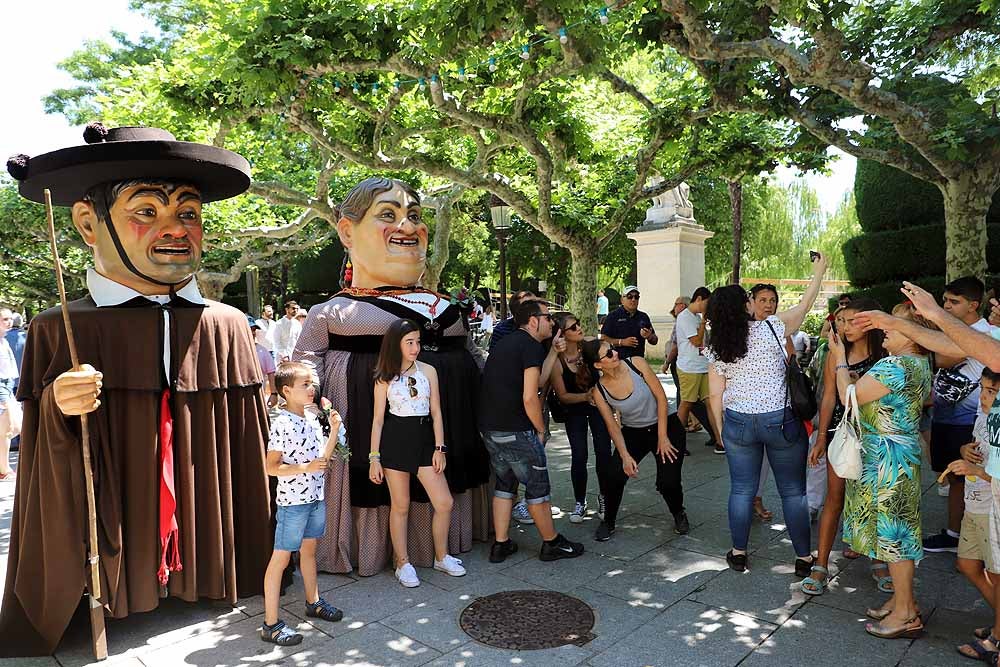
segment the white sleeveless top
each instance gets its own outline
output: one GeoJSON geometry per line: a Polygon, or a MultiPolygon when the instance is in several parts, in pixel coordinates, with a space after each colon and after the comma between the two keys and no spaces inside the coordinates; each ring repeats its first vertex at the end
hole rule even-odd
{"type": "Polygon", "coordinates": [[[428,377],[421,371],[419,361],[410,374],[397,376],[389,384],[387,394],[390,413],[398,417],[421,416],[427,416],[430,412],[430,385],[428,377]],[[416,390],[416,396],[412,395],[411,388],[416,390]]]}

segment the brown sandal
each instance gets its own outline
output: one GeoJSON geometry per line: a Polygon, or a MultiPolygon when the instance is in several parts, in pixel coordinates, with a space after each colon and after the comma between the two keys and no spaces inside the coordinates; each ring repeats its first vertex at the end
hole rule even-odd
{"type": "Polygon", "coordinates": [[[763,521],[768,521],[772,520],[774,516],[772,512],[766,509],[763,505],[762,499],[758,498],[754,500],[753,508],[755,517],[763,521]]]}
{"type": "Polygon", "coordinates": [[[919,614],[913,617],[904,623],[902,627],[890,629],[883,626],[881,622],[877,624],[866,624],[865,629],[867,633],[875,637],[883,639],[895,639],[900,638],[913,639],[917,638],[923,633],[924,625],[919,614]],[[909,625],[915,622],[918,624],[913,627],[909,625]]]}

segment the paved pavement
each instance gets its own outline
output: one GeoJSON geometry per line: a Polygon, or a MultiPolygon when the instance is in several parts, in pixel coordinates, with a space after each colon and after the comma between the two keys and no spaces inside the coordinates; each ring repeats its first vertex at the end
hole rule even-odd
{"type": "MultiPolygon", "coordinates": [[[[672,521],[654,487],[654,468],[650,460],[640,465],[640,479],[629,482],[615,538],[603,544],[591,539],[598,520],[593,514],[580,526],[567,521],[572,504],[569,449],[563,432],[557,431],[549,446],[555,505],[566,509],[556,526],[569,537],[585,542],[587,553],[578,559],[545,564],[537,559],[539,540],[533,527],[517,527],[513,535],[521,550],[502,565],[488,563],[488,544],[479,544],[462,556],[470,574],[457,580],[431,570],[419,570],[421,587],[403,590],[388,571],[373,577],[321,575],[321,589],[328,600],[345,610],[345,618],[337,624],[305,620],[300,581],[282,601],[286,618],[295,620],[306,641],[297,647],[280,648],[262,643],[257,636],[263,610],[261,597],[243,600],[236,609],[212,603],[186,604],[166,599],[158,610],[107,624],[111,665],[162,665],[233,666],[434,665],[457,667],[588,665],[594,667],[657,665],[853,665],[947,666],[972,664],[953,650],[975,627],[990,624],[991,611],[954,567],[954,555],[930,554],[918,567],[916,586],[928,631],[920,640],[880,641],[864,633],[864,609],[884,600],[869,576],[867,561],[837,559],[830,591],[810,600],[798,591],[792,565],[794,555],[781,520],[781,506],[771,481],[764,501],[776,514],[771,524],[753,524],[749,573],[729,572],[723,557],[729,546],[726,505],[729,482],[724,457],[714,455],[700,433],[689,438],[691,453],[684,465],[685,493],[692,529],[689,536],[675,536],[672,521]],[[595,639],[584,645],[523,652],[499,650],[472,641],[458,626],[459,612],[477,597],[500,591],[535,588],[558,590],[582,599],[596,611],[595,639]]],[[[82,665],[90,663],[89,630],[83,617],[74,624],[54,658],[1,661],[0,665],[82,665]]],[[[925,530],[935,532],[943,525],[944,505],[928,472],[923,506],[925,530]]],[[[0,485],[0,566],[5,567],[13,488],[0,485]]],[[[596,507],[596,479],[591,466],[591,504],[596,507]]]]}

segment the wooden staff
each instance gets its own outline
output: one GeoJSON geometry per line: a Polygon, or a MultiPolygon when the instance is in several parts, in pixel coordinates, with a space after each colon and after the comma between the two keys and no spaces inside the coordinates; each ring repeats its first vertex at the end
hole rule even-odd
{"type": "MultiPolygon", "coordinates": [[[[96,661],[108,658],[103,605],[98,601],[101,594],[96,507],[89,438],[88,415],[83,413],[80,417],[81,423],[81,444],[86,490],[89,530],[89,553],[88,562],[90,578],[89,601],[93,651],[96,661]]],[[[73,371],[81,370],[72,326],[69,315],[68,304],[64,285],[56,240],[50,189],[44,189],[44,198],[49,236],[67,341],[73,371]]]]}

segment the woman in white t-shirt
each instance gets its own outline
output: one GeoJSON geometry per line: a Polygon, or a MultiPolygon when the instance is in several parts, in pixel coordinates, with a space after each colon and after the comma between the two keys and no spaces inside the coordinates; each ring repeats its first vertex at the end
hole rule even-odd
{"type": "Polygon", "coordinates": [[[712,410],[717,422],[723,424],[722,437],[730,472],[729,519],[733,548],[725,555],[731,568],[742,573],[746,568],[749,531],[753,516],[753,500],[759,485],[761,463],[765,451],[781,497],[784,517],[796,554],[795,570],[798,577],[807,576],[813,563],[810,546],[810,524],[806,490],[806,461],[808,442],[804,426],[789,409],[785,377],[785,331],[799,328],[818,295],[827,261],[821,255],[813,261],[814,276],[801,301],[793,308],[759,321],[753,320],[747,311],[748,295],[739,285],[732,285],[715,289],[709,302],[706,314],[713,330],[705,355],[710,359],[709,375],[712,410]]]}

